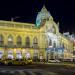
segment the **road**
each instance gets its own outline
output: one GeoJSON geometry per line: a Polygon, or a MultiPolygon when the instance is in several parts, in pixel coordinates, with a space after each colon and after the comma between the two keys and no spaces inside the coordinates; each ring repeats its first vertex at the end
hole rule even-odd
{"type": "Polygon", "coordinates": [[[34,64],[36,65],[32,65],[18,66],[0,66],[0,75],[75,75],[75,67],[71,67],[67,66],[68,67],[60,65],[55,64],[57,65],[49,64],[37,64],[39,65],[34,64]]]}

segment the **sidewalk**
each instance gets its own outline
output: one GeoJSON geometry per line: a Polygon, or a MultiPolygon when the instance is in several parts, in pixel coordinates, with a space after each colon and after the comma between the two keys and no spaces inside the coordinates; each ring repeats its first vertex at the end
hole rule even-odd
{"type": "Polygon", "coordinates": [[[70,67],[74,67],[75,69],[75,63],[71,63],[69,62],[70,63],[66,62],[54,63],[42,62],[35,62],[32,64],[43,65],[52,65],[63,66],[70,67]]]}

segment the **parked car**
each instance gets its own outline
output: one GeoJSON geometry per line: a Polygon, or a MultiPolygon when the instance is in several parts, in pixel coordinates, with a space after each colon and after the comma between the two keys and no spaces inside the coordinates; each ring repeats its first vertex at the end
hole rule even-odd
{"type": "Polygon", "coordinates": [[[63,59],[63,62],[73,62],[73,61],[72,57],[71,59],[63,59]]]}
{"type": "Polygon", "coordinates": [[[33,62],[31,58],[27,58],[29,59],[26,59],[27,63],[28,64],[32,64],[33,62]]]}
{"type": "Polygon", "coordinates": [[[62,61],[59,60],[54,60],[59,63],[60,62],[62,61]]]}
{"type": "Polygon", "coordinates": [[[13,60],[13,65],[24,65],[25,63],[24,59],[17,59],[13,60]]]}
{"type": "Polygon", "coordinates": [[[54,63],[61,62],[59,60],[55,59],[49,59],[48,62],[50,63],[54,63]]]}

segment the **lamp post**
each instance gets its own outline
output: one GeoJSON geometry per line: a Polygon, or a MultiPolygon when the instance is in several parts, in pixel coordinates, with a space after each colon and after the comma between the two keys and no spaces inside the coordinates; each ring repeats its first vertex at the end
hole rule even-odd
{"type": "Polygon", "coordinates": [[[11,19],[12,23],[15,19],[20,18],[19,16],[15,16],[17,17],[12,17],[11,19]]]}

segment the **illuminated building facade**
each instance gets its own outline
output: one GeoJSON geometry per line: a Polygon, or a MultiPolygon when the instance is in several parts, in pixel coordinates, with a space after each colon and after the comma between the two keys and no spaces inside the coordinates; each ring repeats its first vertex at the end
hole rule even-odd
{"type": "Polygon", "coordinates": [[[41,10],[38,14],[36,20],[36,24],[27,23],[23,23],[10,21],[0,21],[0,53],[4,53],[4,56],[14,58],[19,58],[17,57],[22,58],[22,57],[24,58],[45,59],[52,59],[65,58],[69,58],[72,52],[71,53],[72,49],[72,43],[61,34],[59,33],[59,29],[58,24],[55,23],[52,16],[51,17],[50,11],[49,13],[45,7],[44,5],[43,8],[41,10]],[[65,51],[69,51],[68,55],[65,51]],[[15,56],[11,57],[11,55],[12,54],[15,56]]]}

